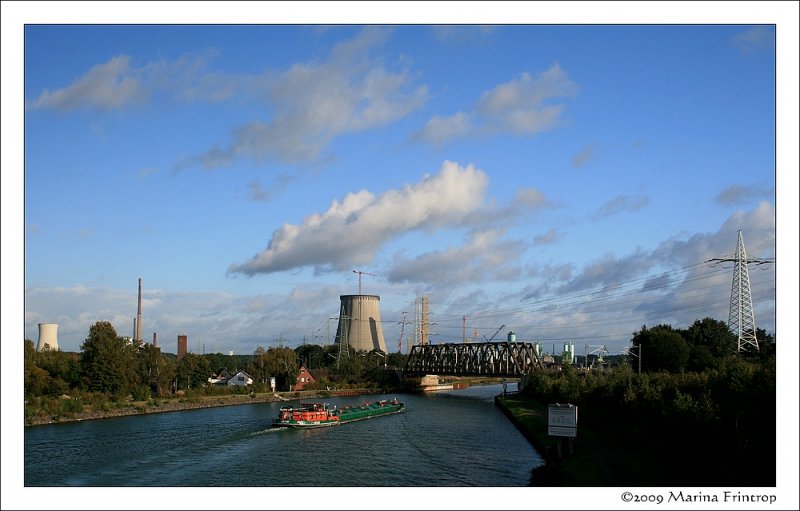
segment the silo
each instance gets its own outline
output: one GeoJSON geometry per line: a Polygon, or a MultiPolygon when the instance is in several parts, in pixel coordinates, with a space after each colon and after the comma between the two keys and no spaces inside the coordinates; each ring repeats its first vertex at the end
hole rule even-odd
{"type": "Polygon", "coordinates": [[[511,343],[515,343],[516,341],[516,335],[513,331],[509,331],[507,335],[508,342],[511,343]]]}
{"type": "Polygon", "coordinates": [[[59,350],[57,337],[58,325],[57,323],[38,323],[39,331],[39,337],[37,347],[37,351],[55,351],[59,350]]]}
{"type": "Polygon", "coordinates": [[[387,351],[381,322],[379,305],[380,297],[375,295],[340,295],[341,304],[336,336],[336,342],[346,341],[357,351],[367,351],[378,350],[386,353],[387,351]]]}

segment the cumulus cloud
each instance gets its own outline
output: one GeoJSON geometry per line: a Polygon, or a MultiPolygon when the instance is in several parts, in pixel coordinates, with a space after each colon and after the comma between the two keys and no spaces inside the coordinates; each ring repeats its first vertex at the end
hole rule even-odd
{"type": "Polygon", "coordinates": [[[355,264],[368,263],[385,243],[411,230],[433,230],[460,222],[472,211],[482,204],[488,178],[484,172],[470,165],[463,167],[446,160],[437,175],[424,177],[419,183],[397,190],[391,190],[377,196],[366,190],[349,194],[340,201],[336,200],[325,213],[309,215],[300,225],[287,224],[274,232],[266,248],[258,253],[249,261],[229,266],[229,273],[251,275],[289,270],[304,267],[313,267],[318,271],[345,269],[355,264]]]}
{"type": "MultiPolygon", "coordinates": [[[[596,303],[606,315],[610,310],[616,315],[639,319],[630,320],[631,325],[665,323],[684,328],[698,319],[709,316],[727,319],[733,264],[711,261],[717,259],[734,258],[739,229],[743,230],[748,258],[774,258],[775,236],[775,208],[764,201],[755,210],[737,212],[730,216],[716,233],[696,233],[689,237],[678,235],[664,241],[651,250],[638,249],[632,253],[620,256],[608,254],[588,263],[578,271],[564,273],[565,279],[554,282],[552,269],[536,272],[535,277],[547,276],[547,294],[534,287],[528,290],[524,299],[547,297],[553,303],[568,303],[590,312],[596,303]]],[[[775,271],[759,271],[752,269],[750,273],[754,301],[769,321],[764,327],[774,332],[775,271]]]]}
{"type": "Polygon", "coordinates": [[[117,110],[136,104],[142,104],[162,94],[177,101],[192,102],[196,101],[217,102],[234,98],[253,98],[263,87],[264,77],[259,75],[236,75],[215,71],[211,67],[219,53],[213,49],[202,52],[187,53],[172,61],[164,60],[148,62],[136,67],[132,63],[132,56],[120,55],[95,66],[68,86],[54,91],[45,90],[28,105],[32,109],[53,109],[68,111],[80,109],[117,110]]]}
{"type": "Polygon", "coordinates": [[[266,94],[275,114],[268,120],[255,120],[235,129],[230,143],[224,148],[217,147],[200,156],[199,160],[207,168],[219,166],[236,157],[248,156],[258,159],[275,159],[291,163],[315,161],[323,157],[322,152],[335,137],[383,125],[401,118],[423,105],[427,99],[427,88],[411,86],[412,76],[409,70],[391,71],[379,60],[371,57],[370,52],[384,42],[389,34],[384,30],[370,27],[353,39],[334,46],[327,61],[295,64],[286,71],[266,77],[264,81],[266,94]]]}
{"type": "Polygon", "coordinates": [[[199,165],[208,169],[222,167],[241,157],[250,157],[258,161],[275,160],[292,163],[316,162],[325,158],[324,151],[333,139],[341,135],[365,130],[390,123],[421,107],[427,100],[427,87],[412,85],[414,76],[409,69],[393,69],[372,53],[388,39],[389,31],[383,27],[368,27],[352,39],[335,45],[326,60],[297,63],[283,71],[270,71],[253,75],[239,75],[213,70],[212,64],[219,54],[214,50],[184,55],[173,61],[154,61],[135,67],[130,56],[120,55],[92,68],[70,86],[53,91],[45,90],[28,106],[33,109],[56,109],[66,111],[82,108],[121,109],[161,94],[178,101],[220,102],[232,99],[267,102],[262,118],[257,117],[232,128],[231,141],[221,143],[200,154],[183,158],[174,165],[176,170],[199,165]]]}
{"type": "Polygon", "coordinates": [[[459,247],[451,247],[445,250],[425,253],[409,260],[399,255],[395,260],[389,276],[389,281],[394,283],[402,282],[425,283],[431,285],[452,285],[482,282],[489,280],[510,280],[518,277],[520,272],[519,268],[510,268],[511,263],[518,261],[520,253],[526,248],[521,242],[501,239],[502,231],[492,230],[472,234],[467,243],[459,247]]]}
{"type": "Polygon", "coordinates": [[[519,135],[529,135],[548,130],[557,126],[562,117],[563,105],[551,103],[556,99],[576,95],[577,86],[557,63],[534,78],[526,71],[510,82],[501,84],[482,94],[475,104],[471,113],[460,112],[448,117],[434,117],[416,134],[416,138],[437,146],[465,136],[486,136],[504,133],[519,135]]]}

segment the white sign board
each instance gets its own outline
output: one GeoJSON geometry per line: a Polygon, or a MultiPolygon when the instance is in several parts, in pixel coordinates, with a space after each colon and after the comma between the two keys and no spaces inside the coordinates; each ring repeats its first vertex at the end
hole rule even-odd
{"type": "Polygon", "coordinates": [[[548,435],[552,436],[573,437],[577,437],[577,419],[578,407],[571,404],[552,404],[548,406],[548,435]]]}
{"type": "Polygon", "coordinates": [[[276,386],[276,382],[275,377],[270,377],[270,385],[274,393],[276,386]]]}

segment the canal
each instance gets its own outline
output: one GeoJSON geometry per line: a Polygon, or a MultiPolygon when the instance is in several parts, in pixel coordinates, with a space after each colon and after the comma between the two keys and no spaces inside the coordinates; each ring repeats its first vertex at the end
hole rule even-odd
{"type": "Polygon", "coordinates": [[[542,458],[493,403],[493,397],[502,392],[501,384],[432,393],[329,398],[325,401],[340,406],[371,400],[396,397],[407,403],[407,412],[329,428],[310,430],[271,430],[268,425],[283,403],[264,403],[29,427],[25,428],[24,449],[24,487],[483,487],[525,487],[529,482],[531,469],[543,464],[542,458]]]}

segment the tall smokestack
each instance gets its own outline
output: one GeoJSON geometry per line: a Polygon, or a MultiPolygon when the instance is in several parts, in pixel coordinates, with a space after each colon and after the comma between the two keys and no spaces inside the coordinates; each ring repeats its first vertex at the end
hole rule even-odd
{"type": "Polygon", "coordinates": [[[138,311],[137,316],[136,337],[136,341],[141,342],[142,338],[141,336],[142,332],[142,280],[139,276],[138,283],[138,311]]]}
{"type": "Polygon", "coordinates": [[[153,347],[156,348],[157,346],[157,334],[155,331],[153,334],[153,347]]]}

